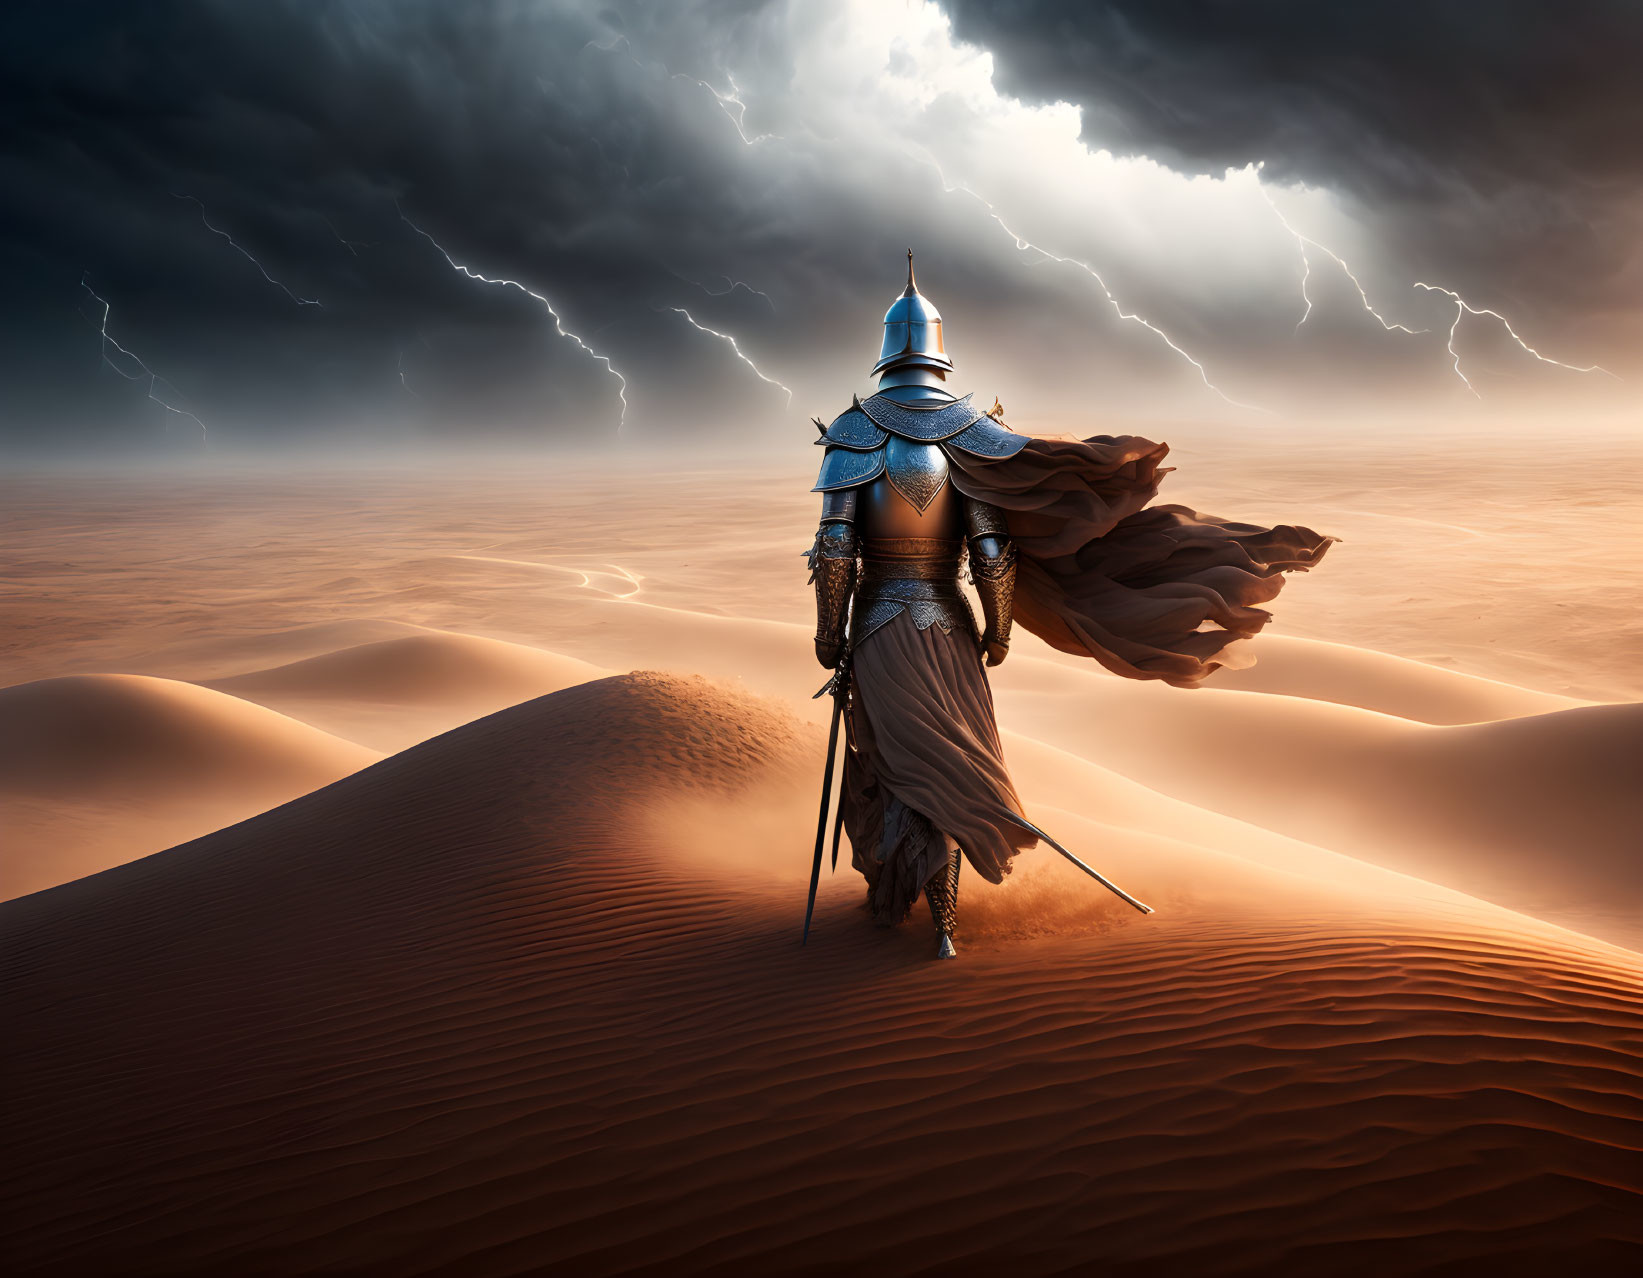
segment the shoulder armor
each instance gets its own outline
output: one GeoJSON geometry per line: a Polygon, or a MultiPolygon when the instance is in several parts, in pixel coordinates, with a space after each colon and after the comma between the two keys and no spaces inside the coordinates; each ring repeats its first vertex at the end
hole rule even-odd
{"type": "Polygon", "coordinates": [[[824,456],[817,482],[811,491],[824,492],[859,486],[875,479],[884,471],[886,464],[884,447],[868,450],[828,446],[824,456]]]}
{"type": "Polygon", "coordinates": [[[829,425],[815,443],[831,448],[835,447],[863,451],[868,451],[882,447],[887,437],[886,432],[872,421],[861,409],[857,401],[829,425]]]}
{"type": "Polygon", "coordinates": [[[929,407],[918,407],[902,404],[882,394],[877,394],[858,404],[861,411],[877,426],[890,434],[919,442],[938,442],[957,435],[985,415],[971,403],[973,396],[967,395],[962,399],[929,407]]]}
{"type": "Polygon", "coordinates": [[[982,415],[959,433],[943,441],[943,447],[956,448],[972,455],[989,458],[1004,458],[1015,456],[1028,442],[1027,437],[1016,434],[1000,424],[992,416],[982,415]]]}

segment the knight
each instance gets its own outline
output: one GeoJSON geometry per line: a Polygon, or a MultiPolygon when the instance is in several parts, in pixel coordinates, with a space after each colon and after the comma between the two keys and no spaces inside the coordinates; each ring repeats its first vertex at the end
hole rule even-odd
{"type": "Polygon", "coordinates": [[[1027,819],[1005,764],[986,670],[1006,660],[1015,621],[1062,650],[1091,657],[1118,675],[1193,687],[1220,665],[1249,662],[1229,649],[1257,632],[1271,615],[1256,606],[1278,593],[1284,572],[1311,567],[1333,540],[1303,528],[1233,524],[1178,506],[1151,505],[1168,447],[1138,437],[1034,438],[1011,431],[996,400],[988,412],[947,389],[953,372],[939,311],[918,289],[910,249],[906,286],[884,316],[875,395],[859,398],[821,431],[821,515],[810,557],[817,609],[816,658],[849,678],[839,686],[848,728],[839,813],[876,922],[901,923],[922,894],[935,922],[938,958],[955,957],[960,867],[967,861],[987,882],[1001,883],[1016,855],[1043,839],[1140,909],[1147,908],[1105,880],[1027,819]],[[966,576],[980,606],[980,625],[960,583],[966,576]]]}

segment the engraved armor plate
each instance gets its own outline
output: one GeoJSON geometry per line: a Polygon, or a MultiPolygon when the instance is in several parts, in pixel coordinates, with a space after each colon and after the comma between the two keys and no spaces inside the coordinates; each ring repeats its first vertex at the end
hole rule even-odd
{"type": "Polygon", "coordinates": [[[861,451],[830,447],[825,454],[817,483],[811,491],[822,492],[857,486],[869,482],[884,471],[886,463],[885,450],[861,451]]]}
{"type": "Polygon", "coordinates": [[[900,403],[879,393],[860,403],[860,408],[873,422],[891,434],[915,441],[935,442],[957,435],[985,415],[971,404],[973,396],[927,408],[920,408],[900,403]]]}
{"type": "Polygon", "coordinates": [[[859,504],[859,488],[852,487],[847,489],[831,490],[824,493],[821,520],[822,525],[832,522],[849,524],[853,525],[856,521],[859,504]]]}
{"type": "Polygon", "coordinates": [[[1026,437],[1018,435],[999,425],[990,417],[984,415],[956,435],[945,440],[944,446],[958,448],[972,455],[990,458],[1007,458],[1019,452],[1028,441],[1026,437]]]}
{"type": "Polygon", "coordinates": [[[831,447],[840,447],[855,450],[868,451],[882,447],[886,438],[886,432],[878,426],[857,407],[852,407],[834,420],[823,435],[815,442],[831,447]]]}
{"type": "Polygon", "coordinates": [[[950,634],[955,628],[976,637],[976,629],[973,614],[956,581],[942,582],[923,580],[884,580],[859,589],[852,615],[852,642],[858,645],[876,630],[903,612],[907,612],[918,629],[925,630],[938,625],[950,634]]]}
{"type": "Polygon", "coordinates": [[[948,480],[949,460],[938,444],[913,442],[892,434],[887,443],[884,452],[888,477],[893,487],[920,513],[926,510],[948,480]]]}

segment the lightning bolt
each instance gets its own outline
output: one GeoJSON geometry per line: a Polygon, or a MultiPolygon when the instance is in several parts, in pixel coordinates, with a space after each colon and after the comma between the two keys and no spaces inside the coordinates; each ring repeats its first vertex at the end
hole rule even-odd
{"type": "Polygon", "coordinates": [[[1518,334],[1504,315],[1491,309],[1474,307],[1456,292],[1442,287],[1418,281],[1412,286],[1418,289],[1444,294],[1456,303],[1455,317],[1448,332],[1448,351],[1452,358],[1454,371],[1475,396],[1482,397],[1461,369],[1460,357],[1454,345],[1456,334],[1462,319],[1467,314],[1492,317],[1498,320],[1515,343],[1538,361],[1581,373],[1600,372],[1612,377],[1616,375],[1597,365],[1577,366],[1547,357],[1531,346],[1518,334]]]}
{"type": "Polygon", "coordinates": [[[103,308],[99,329],[101,343],[100,350],[101,362],[128,381],[140,381],[146,375],[148,379],[147,397],[175,416],[187,418],[199,428],[202,441],[208,438],[207,427],[195,414],[175,406],[159,396],[157,392],[162,379],[134,352],[120,344],[108,331],[111,307],[108,301],[96,293],[89,285],[83,272],[80,285],[103,308]],[[135,373],[129,373],[108,356],[110,347],[141,370],[135,373]]]}
{"type": "Polygon", "coordinates": [[[371,247],[377,246],[375,242],[351,240],[343,236],[330,218],[321,215],[323,220],[332,233],[335,239],[346,248],[353,255],[358,257],[357,246],[371,247]]]}
{"type": "Polygon", "coordinates": [[[626,396],[628,381],[614,366],[610,358],[594,350],[577,334],[565,328],[561,316],[548,298],[513,279],[487,277],[456,261],[431,235],[416,224],[400,208],[399,213],[402,221],[431,244],[454,270],[471,279],[495,286],[508,287],[523,293],[541,304],[552,318],[557,334],[574,342],[576,346],[596,361],[602,363],[618,383],[618,395],[621,406],[617,433],[623,429],[629,405],[626,396]]]}
{"type": "Polygon", "coordinates": [[[197,197],[171,192],[174,198],[193,203],[198,207],[202,224],[210,231],[223,239],[257,268],[265,280],[281,290],[298,306],[309,306],[322,307],[323,303],[318,300],[299,296],[284,284],[270,275],[257,258],[241,245],[227,232],[209,222],[205,206],[197,197]]]}
{"type": "MultiPolygon", "coordinates": [[[[967,186],[950,184],[939,164],[926,152],[925,161],[935,168],[947,194],[959,189],[980,202],[1021,251],[1033,250],[1050,260],[1078,267],[1093,279],[1120,319],[1144,326],[1194,368],[1207,388],[1230,405],[1247,410],[1265,413],[1270,410],[1233,399],[1211,381],[1203,364],[1180,346],[1161,328],[1137,313],[1127,310],[1111,291],[1098,271],[1086,262],[1054,253],[1026,240],[1011,229],[993,205],[967,186]]],[[[726,71],[729,92],[723,92],[704,80],[681,73],[673,73],[671,78],[693,83],[707,90],[732,123],[743,143],[748,146],[767,140],[779,140],[781,135],[767,134],[748,135],[745,124],[747,106],[732,75],[726,71]]],[[[697,327],[708,331],[680,308],[671,308],[679,311],[697,327]]],[[[619,40],[609,47],[592,45],[606,51],[614,51],[619,40]]],[[[714,333],[720,337],[736,345],[729,335],[714,333]]],[[[737,355],[753,366],[737,346],[737,355]]],[[[762,380],[771,381],[755,368],[762,380]]],[[[626,54],[637,63],[629,48],[626,54]]]]}
{"type": "MultiPolygon", "coordinates": [[[[670,73],[670,78],[694,84],[707,90],[733,125],[744,144],[751,146],[758,142],[780,139],[780,135],[766,133],[749,136],[746,130],[745,117],[748,108],[732,75],[727,70],[725,77],[729,87],[728,92],[720,90],[708,82],[684,73],[670,73]]],[[[615,36],[608,45],[589,40],[580,48],[579,53],[591,48],[607,53],[621,53],[643,70],[645,64],[632,52],[632,46],[625,36],[615,36]]]]}
{"type": "Polygon", "coordinates": [[[1044,259],[1077,267],[1093,280],[1105,299],[1120,319],[1140,325],[1154,334],[1173,351],[1194,368],[1205,386],[1229,405],[1251,411],[1267,413],[1271,410],[1234,399],[1211,381],[1204,365],[1176,342],[1167,332],[1138,313],[1127,310],[1109,288],[1101,274],[1091,265],[1083,260],[1058,254],[1026,239],[1011,228],[994,205],[968,186],[949,182],[939,163],[927,156],[925,161],[934,167],[946,193],[963,192],[979,202],[992,218],[1011,239],[1019,251],[1037,251],[1044,259]]]}
{"type": "MultiPolygon", "coordinates": [[[[1306,306],[1296,330],[1305,323],[1313,308],[1313,301],[1306,288],[1312,271],[1307,251],[1308,245],[1328,256],[1342,269],[1357,290],[1364,308],[1380,322],[1384,329],[1413,335],[1430,332],[1426,329],[1416,330],[1387,320],[1371,304],[1362,285],[1347,263],[1328,247],[1300,232],[1288,222],[1259,177],[1264,162],[1249,167],[1259,192],[1283,228],[1295,238],[1302,254],[1303,268],[1301,290],[1306,306]]],[[[1447,332],[1446,346],[1454,373],[1474,396],[1481,399],[1481,394],[1462,369],[1460,356],[1455,345],[1458,328],[1465,315],[1489,316],[1499,321],[1513,341],[1525,352],[1542,362],[1581,373],[1598,372],[1616,376],[1600,366],[1577,366],[1547,357],[1531,346],[1518,334],[1504,315],[1491,309],[1474,307],[1456,292],[1439,286],[1417,281],[1414,288],[1444,294],[1456,304],[1455,316],[1447,332]]]]}
{"type": "MultiPolygon", "coordinates": [[[[1011,228],[995,206],[967,185],[950,183],[940,165],[926,149],[923,159],[935,169],[947,194],[960,190],[979,202],[1022,252],[1032,250],[1047,260],[1074,266],[1090,276],[1119,319],[1146,327],[1194,369],[1206,387],[1231,406],[1265,413],[1270,410],[1233,399],[1212,382],[1203,363],[1178,344],[1167,332],[1137,312],[1126,309],[1106,283],[1099,271],[1086,261],[1055,253],[1026,239],[1011,228]]],[[[1347,261],[1328,246],[1298,231],[1287,219],[1259,178],[1264,161],[1248,166],[1261,196],[1286,232],[1295,239],[1302,258],[1303,270],[1300,285],[1304,308],[1295,331],[1306,323],[1315,307],[1309,289],[1313,266],[1309,246],[1335,263],[1357,291],[1362,307],[1388,332],[1401,332],[1412,337],[1430,332],[1387,319],[1370,300],[1364,286],[1347,261]]],[[[1460,320],[1467,314],[1497,318],[1514,341],[1537,360],[1579,372],[1601,372],[1615,376],[1599,366],[1578,366],[1551,359],[1527,344],[1500,312],[1472,306],[1453,291],[1419,282],[1416,287],[1444,293],[1457,303],[1456,317],[1448,332],[1448,348],[1456,374],[1474,395],[1479,394],[1461,368],[1454,342],[1460,320]]],[[[745,125],[747,106],[733,77],[726,71],[729,92],[721,91],[706,81],[679,72],[671,76],[705,88],[732,123],[744,145],[780,137],[774,134],[749,135],[745,125]]],[[[593,45],[609,53],[627,42],[620,37],[609,46],[593,45]]],[[[688,281],[712,296],[720,295],[693,281],[688,281]]],[[[675,308],[700,329],[696,321],[680,308],[675,308]]],[[[629,48],[621,50],[639,64],[629,48]]],[[[726,334],[714,334],[733,342],[726,334]]],[[[733,292],[737,282],[729,280],[733,292]]]]}
{"type": "Polygon", "coordinates": [[[769,140],[780,140],[780,135],[765,133],[748,136],[745,125],[745,117],[748,108],[732,75],[727,70],[726,79],[730,87],[728,93],[722,92],[706,81],[681,73],[674,73],[672,77],[696,84],[708,91],[725,114],[731,121],[744,144],[751,146],[759,142],[769,140]]]}
{"type": "Polygon", "coordinates": [[[1359,295],[1363,308],[1378,321],[1387,332],[1400,331],[1410,335],[1415,335],[1431,331],[1426,329],[1414,330],[1402,324],[1389,321],[1372,305],[1363,286],[1346,261],[1325,245],[1303,234],[1291,225],[1260,180],[1259,174],[1264,165],[1264,161],[1252,167],[1257,189],[1281,225],[1298,243],[1303,263],[1303,274],[1300,287],[1305,306],[1304,313],[1296,325],[1296,331],[1305,324],[1315,306],[1307,288],[1311,274],[1311,262],[1306,249],[1309,245],[1334,261],[1351,282],[1359,295]]]}
{"type": "MultiPolygon", "coordinates": [[[[1111,291],[1098,271],[1086,262],[1054,253],[1022,238],[1006,224],[995,206],[969,187],[949,183],[940,165],[926,152],[924,159],[935,169],[946,192],[962,191],[980,202],[1021,251],[1031,250],[1059,263],[1074,265],[1091,277],[1119,318],[1143,326],[1159,337],[1167,346],[1194,368],[1207,388],[1230,405],[1247,410],[1265,413],[1269,411],[1257,405],[1243,403],[1230,397],[1210,380],[1203,364],[1181,347],[1161,328],[1137,313],[1127,310],[1111,291]]],[[[735,127],[740,138],[748,147],[765,140],[778,139],[780,135],[768,134],[748,135],[745,126],[746,105],[732,75],[726,71],[726,79],[730,86],[729,93],[722,92],[706,81],[680,73],[674,73],[672,78],[685,80],[707,89],[735,127]]],[[[703,327],[686,313],[687,319],[698,327],[703,327]]],[[[732,341],[725,334],[714,334],[732,341]]],[[[738,346],[737,353],[746,361],[738,346]]]]}
{"type": "Polygon", "coordinates": [[[668,307],[665,308],[683,316],[689,324],[700,331],[711,335],[726,343],[740,360],[761,380],[782,390],[787,398],[787,406],[791,408],[793,393],[792,389],[763,373],[749,356],[743,352],[734,336],[711,328],[700,323],[683,307],[668,307]]]}
{"type": "Polygon", "coordinates": [[[730,295],[739,288],[754,296],[764,299],[774,315],[776,311],[774,303],[768,294],[740,280],[733,279],[727,275],[717,277],[725,280],[729,287],[723,290],[712,290],[700,282],[672,272],[677,278],[699,289],[709,297],[721,297],[730,295]]]}

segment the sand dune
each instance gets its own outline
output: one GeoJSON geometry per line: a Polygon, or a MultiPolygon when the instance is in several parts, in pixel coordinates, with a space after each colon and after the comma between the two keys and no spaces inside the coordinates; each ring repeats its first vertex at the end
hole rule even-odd
{"type": "Polygon", "coordinates": [[[406,636],[335,650],[267,670],[256,671],[213,681],[213,686],[240,696],[282,694],[395,702],[423,700],[467,700],[510,695],[522,687],[549,685],[548,692],[607,673],[587,663],[518,644],[445,632],[406,636]]]}
{"type": "Polygon", "coordinates": [[[1642,830],[1643,705],[1591,706],[1468,726],[1432,727],[1343,705],[1204,688],[1183,696],[1119,680],[1078,674],[1045,663],[1000,682],[1001,719],[1024,732],[1184,800],[1302,840],[1402,870],[1633,945],[1643,944],[1643,871],[1636,831],[1642,830]]]}
{"type": "Polygon", "coordinates": [[[379,641],[430,633],[425,627],[392,620],[365,618],[273,629],[195,636],[129,658],[141,672],[200,682],[229,677],[254,669],[292,663],[307,658],[379,641]]]}
{"type": "MultiPolygon", "coordinates": [[[[1643,790],[1631,759],[1643,753],[1643,709],[1592,706],[1377,653],[1264,636],[1255,643],[1261,664],[1239,675],[1265,692],[1228,690],[1219,673],[1212,685],[1190,692],[1117,679],[1088,665],[1031,655],[1045,646],[1030,642],[992,675],[1002,724],[1013,739],[1049,744],[1185,802],[1173,809],[1176,828],[1148,820],[1152,832],[1196,839],[1204,808],[1316,846],[1350,854],[1631,945],[1643,945],[1643,864],[1636,859],[1636,830],[1643,827],[1643,790]],[[1441,728],[1430,725],[1477,718],[1503,722],[1441,728]]],[[[712,615],[640,602],[596,600],[587,606],[601,618],[601,645],[612,664],[666,663],[669,667],[737,681],[754,692],[783,698],[818,720],[826,708],[808,699],[820,679],[803,626],[712,615]]],[[[1103,814],[1076,794],[1053,800],[1100,820],[1103,814]]],[[[1248,831],[1235,831],[1232,846],[1248,843],[1248,831]]]]}
{"type": "Polygon", "coordinates": [[[358,770],[381,757],[375,752],[244,701],[185,683],[134,675],[68,676],[0,689],[0,799],[4,804],[4,857],[0,864],[0,893],[8,897],[64,882],[243,819],[358,770]]]}
{"type": "Polygon", "coordinates": [[[585,684],[469,724],[243,825],[0,909],[0,968],[9,1015],[0,1245],[18,1272],[747,1272],[864,1265],[886,1273],[923,1271],[1334,1274],[1626,1271],[1643,1253],[1643,966],[1637,956],[1445,891],[1411,899],[1400,876],[1366,866],[1345,883],[1322,861],[1308,875],[1149,835],[1125,870],[1170,907],[1144,920],[1037,852],[1002,890],[970,889],[963,961],[932,966],[927,922],[887,933],[871,930],[842,879],[829,887],[810,949],[796,947],[820,732],[777,708],[702,682],[637,674],[585,684]]]}
{"type": "MultiPolygon", "coordinates": [[[[1635,719],[1622,708],[1579,708],[1568,722],[1533,710],[1568,701],[1344,646],[1260,639],[1263,676],[1268,693],[1230,692],[1216,685],[1192,693],[1117,680],[1087,666],[1033,657],[1031,643],[994,677],[1023,793],[1105,824],[1230,850],[1279,866],[1343,851],[1635,946],[1642,891],[1627,835],[1643,817],[1627,764],[1635,719]],[[1414,720],[1510,716],[1545,728],[1492,725],[1438,731],[1414,720]],[[1354,700],[1392,708],[1409,717],[1365,711],[1354,700]],[[1078,756],[1050,762],[1038,743],[1078,756]]],[[[591,663],[535,647],[423,628],[388,628],[393,637],[315,653],[325,641],[348,638],[376,623],[308,628],[270,636],[268,652],[307,651],[295,661],[213,680],[209,685],[375,750],[396,751],[486,713],[603,674],[591,663]]],[[[616,662],[659,660],[783,698],[814,721],[826,710],[808,697],[819,677],[801,627],[600,597],[589,602],[603,652],[616,662]]],[[[100,868],[161,845],[150,830],[129,838],[127,806],[101,806],[89,790],[70,815],[53,803],[43,824],[94,850],[88,861],[59,856],[59,863],[100,868]]],[[[259,808],[224,808],[210,786],[196,792],[199,811],[178,827],[189,800],[179,786],[167,815],[173,839],[206,831],[259,808]]],[[[253,636],[228,643],[242,660],[258,651],[253,636]]],[[[210,664],[210,646],[197,646],[188,659],[210,664]]],[[[270,803],[303,791],[291,786],[270,803]]]]}
{"type": "MultiPolygon", "coordinates": [[[[1208,687],[1220,690],[1244,690],[1353,706],[1424,723],[1451,724],[1481,722],[1577,707],[1586,703],[1348,645],[1262,634],[1251,647],[1258,664],[1243,671],[1219,670],[1208,687]]],[[[637,601],[598,599],[585,600],[584,609],[598,619],[596,651],[606,666],[639,665],[664,659],[671,667],[741,680],[754,690],[780,695],[794,695],[804,683],[816,683],[806,625],[730,616],[637,601]]],[[[1024,658],[1105,678],[1092,663],[1053,651],[1029,634],[1019,633],[1013,658],[990,677],[1007,688],[1024,658]]],[[[574,636],[562,650],[576,652],[579,642],[574,636]]],[[[1179,691],[1149,687],[1147,691],[1175,695],[1179,691]]]]}
{"type": "Polygon", "coordinates": [[[1258,663],[1243,670],[1219,670],[1209,686],[1216,689],[1261,692],[1333,702],[1431,724],[1447,725],[1482,722],[1571,708],[1585,704],[1574,698],[1544,693],[1350,645],[1295,638],[1279,634],[1264,634],[1251,646],[1258,663]]]}
{"type": "Polygon", "coordinates": [[[378,749],[395,751],[486,713],[610,673],[589,663],[524,645],[442,631],[427,631],[321,653],[279,666],[212,680],[208,686],[264,705],[378,749]]]}

